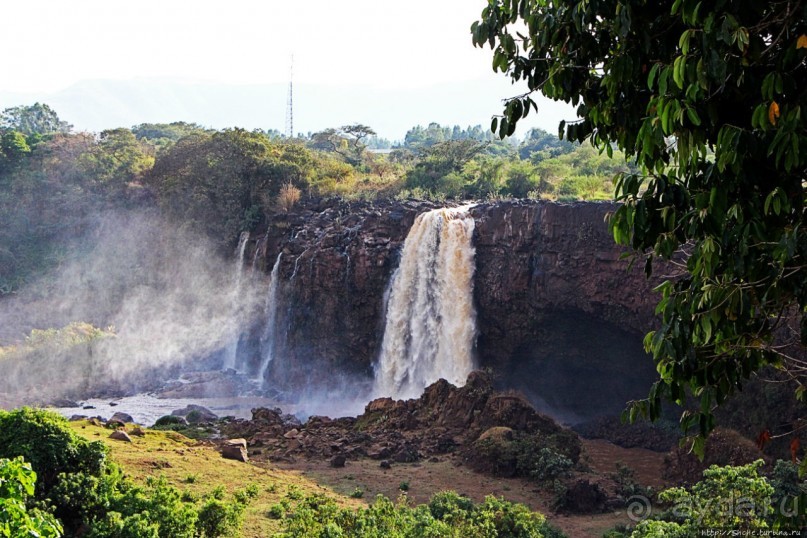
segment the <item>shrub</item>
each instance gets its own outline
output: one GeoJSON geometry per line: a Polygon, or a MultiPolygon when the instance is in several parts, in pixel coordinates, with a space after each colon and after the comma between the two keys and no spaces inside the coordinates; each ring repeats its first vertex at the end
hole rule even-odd
{"type": "MultiPolygon", "coordinates": [[[[93,538],[211,538],[223,536],[238,536],[245,506],[259,491],[253,484],[237,494],[232,502],[224,502],[224,488],[214,490],[213,495],[198,511],[192,496],[169,485],[165,478],[149,479],[143,488],[123,477],[119,467],[106,461],[107,451],[102,443],[85,441],[70,430],[65,419],[52,413],[24,408],[13,412],[0,412],[0,453],[24,455],[32,459],[32,466],[21,469],[11,466],[12,478],[23,485],[16,488],[29,496],[36,493],[35,500],[38,506],[53,506],[55,516],[60,519],[66,535],[93,538]],[[37,465],[51,481],[34,488],[37,465]]],[[[29,515],[44,528],[39,535],[48,538],[56,536],[51,527],[61,530],[51,515],[31,510],[29,515]]],[[[4,536],[1,519],[13,513],[16,522],[25,521],[12,502],[8,510],[0,510],[0,536],[4,536]]],[[[15,483],[4,476],[4,466],[0,462],[0,496],[10,498],[6,490],[15,483]]],[[[12,533],[11,536],[35,536],[35,534],[12,533]]]]}
{"type": "Polygon", "coordinates": [[[301,190],[295,186],[290,181],[281,186],[277,199],[277,204],[280,209],[286,212],[292,209],[301,198],[301,190]]]}
{"type": "Polygon", "coordinates": [[[106,468],[107,458],[107,450],[101,441],[90,442],[78,436],[70,430],[66,419],[55,413],[24,407],[10,412],[0,412],[0,458],[14,458],[20,456],[30,463],[39,480],[36,486],[38,499],[46,497],[57,481],[60,473],[84,472],[99,477],[106,468]]]}
{"type": "Polygon", "coordinates": [[[12,460],[6,459],[0,459],[0,536],[28,536],[46,538],[59,538],[62,534],[62,528],[59,522],[50,514],[36,509],[28,510],[26,506],[29,497],[33,496],[37,476],[30,465],[19,457],[12,460]]]}
{"type": "Polygon", "coordinates": [[[216,538],[220,537],[235,538],[242,536],[240,529],[243,521],[243,515],[246,507],[243,503],[236,501],[228,503],[217,498],[211,497],[205,503],[198,512],[197,532],[197,536],[204,538],[216,538]]]}
{"type": "Polygon", "coordinates": [[[272,519],[282,519],[285,513],[285,509],[283,505],[278,502],[270,507],[267,516],[272,519]]]}
{"type": "Polygon", "coordinates": [[[530,510],[525,506],[490,497],[476,506],[472,501],[453,492],[442,492],[433,496],[429,504],[415,507],[408,506],[405,500],[396,504],[380,495],[370,507],[355,510],[340,508],[333,501],[322,496],[310,496],[296,506],[286,520],[284,538],[290,538],[318,536],[323,537],[346,537],[411,536],[424,537],[493,536],[504,538],[564,538],[562,533],[553,527],[547,525],[543,516],[530,510]]]}

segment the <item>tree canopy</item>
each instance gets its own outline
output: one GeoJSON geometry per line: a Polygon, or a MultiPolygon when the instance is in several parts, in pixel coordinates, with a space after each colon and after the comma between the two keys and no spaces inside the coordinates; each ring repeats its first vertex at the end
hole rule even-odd
{"type": "Polygon", "coordinates": [[[0,115],[0,130],[11,130],[18,131],[25,135],[45,135],[57,133],[66,133],[70,131],[72,126],[59,118],[56,112],[46,104],[37,103],[29,106],[20,106],[4,109],[0,115]]]}
{"type": "Polygon", "coordinates": [[[615,239],[643,258],[649,276],[656,256],[679,263],[681,270],[660,287],[661,326],[644,340],[655,360],[660,377],[646,400],[634,404],[630,416],[658,417],[664,398],[684,404],[688,391],[700,400],[700,408],[683,412],[682,427],[698,432],[695,449],[702,450],[702,439],[713,427],[712,409],[741,388],[750,376],[769,364],[781,368],[796,385],[796,396],[805,399],[803,346],[807,341],[805,258],[807,251],[804,187],[807,145],[803,107],[807,106],[807,6],[800,3],[750,0],[703,3],[696,0],[592,0],[588,1],[490,0],[472,29],[474,44],[493,48],[493,69],[527,85],[529,92],[506,101],[502,116],[494,118],[492,128],[503,137],[512,133],[517,122],[536,108],[531,92],[576,105],[579,121],[560,124],[560,136],[569,140],[588,141],[607,153],[618,147],[640,170],[617,175],[615,197],[621,204],[609,220],[615,239]]]}

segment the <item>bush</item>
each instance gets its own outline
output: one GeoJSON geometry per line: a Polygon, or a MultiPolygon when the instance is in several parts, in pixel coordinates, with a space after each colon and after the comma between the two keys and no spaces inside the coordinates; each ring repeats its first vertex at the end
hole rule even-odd
{"type": "MultiPolygon", "coordinates": [[[[24,408],[13,412],[0,412],[0,453],[31,457],[32,466],[9,465],[7,460],[0,460],[0,494],[6,499],[12,499],[8,510],[0,510],[0,536],[4,536],[1,518],[13,516],[16,524],[25,530],[24,512],[15,511],[15,500],[7,493],[15,488],[29,496],[36,493],[34,500],[38,506],[53,506],[55,516],[59,518],[67,536],[83,535],[89,538],[215,538],[223,536],[239,536],[245,506],[259,491],[253,484],[235,495],[232,502],[224,502],[224,489],[218,487],[198,511],[192,497],[169,485],[165,478],[149,479],[143,488],[123,477],[119,467],[107,461],[107,451],[102,443],[85,441],[70,430],[67,421],[54,413],[24,408]],[[50,480],[33,486],[37,468],[50,480]],[[11,481],[3,472],[11,473],[11,481]],[[23,486],[13,486],[15,480],[23,486]]],[[[43,527],[40,537],[61,536],[51,528],[61,529],[51,515],[32,511],[28,513],[33,522],[43,527]]],[[[16,533],[10,536],[36,536],[16,533]]]]}
{"type": "Polygon", "coordinates": [[[34,493],[37,475],[23,458],[10,459],[0,459],[0,535],[9,537],[26,536],[46,538],[59,538],[62,534],[62,528],[58,521],[51,514],[35,509],[29,511],[26,506],[26,502],[34,493]]]}
{"type": "Polygon", "coordinates": [[[341,536],[355,538],[386,536],[449,537],[463,536],[495,536],[501,538],[563,538],[563,534],[553,527],[547,525],[543,516],[531,511],[527,507],[491,497],[486,498],[484,502],[476,505],[472,501],[453,492],[441,492],[432,497],[428,505],[409,507],[405,500],[395,504],[380,495],[370,507],[354,510],[338,507],[334,501],[317,495],[311,496],[297,504],[287,518],[284,538],[333,537],[341,536]]]}
{"type": "Polygon", "coordinates": [[[565,434],[551,435],[515,433],[505,427],[500,430],[507,430],[500,432],[493,428],[473,444],[469,462],[475,470],[488,471],[499,476],[521,476],[544,482],[567,476],[575,461],[579,456],[579,443],[569,443],[565,434]]]}
{"type": "Polygon", "coordinates": [[[241,536],[240,528],[243,521],[243,517],[245,505],[237,501],[228,503],[218,499],[211,497],[205,503],[199,511],[197,527],[197,536],[204,538],[216,538],[221,537],[236,538],[241,536]]]}
{"type": "Polygon", "coordinates": [[[0,458],[14,458],[20,456],[30,463],[38,478],[37,485],[37,498],[46,498],[56,483],[61,473],[86,473],[92,476],[99,476],[105,471],[107,462],[107,450],[101,441],[90,442],[78,436],[69,428],[67,420],[56,413],[24,407],[10,412],[0,412],[0,458]]]}
{"type": "Polygon", "coordinates": [[[290,181],[281,186],[277,199],[277,204],[280,209],[286,212],[292,209],[301,198],[301,190],[295,186],[290,181]]]}

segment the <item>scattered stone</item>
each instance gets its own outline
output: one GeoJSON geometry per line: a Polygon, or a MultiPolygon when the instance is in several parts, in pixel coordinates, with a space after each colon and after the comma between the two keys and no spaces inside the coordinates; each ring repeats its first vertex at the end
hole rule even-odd
{"type": "Polygon", "coordinates": [[[130,433],[132,435],[143,437],[145,436],[145,431],[139,426],[135,426],[130,433]]]}
{"type": "Polygon", "coordinates": [[[87,405],[83,406],[83,409],[87,410],[92,409],[96,409],[96,407],[91,405],[87,405]]]}
{"type": "Polygon", "coordinates": [[[125,423],[133,423],[134,421],[133,417],[127,413],[119,412],[114,413],[109,421],[114,421],[116,420],[125,423]]]}
{"type": "Polygon", "coordinates": [[[110,434],[109,438],[122,441],[129,442],[131,443],[132,441],[131,437],[123,430],[116,430],[110,434]]]}
{"type": "Polygon", "coordinates": [[[336,468],[341,468],[345,466],[346,460],[345,455],[341,454],[337,454],[330,459],[330,466],[336,468]]]}
{"type": "Polygon", "coordinates": [[[300,431],[295,428],[294,429],[287,431],[289,432],[284,433],[283,437],[287,439],[295,439],[299,436],[299,432],[300,431]]]}
{"type": "Polygon", "coordinates": [[[109,405],[112,407],[116,407],[114,406],[120,405],[116,402],[109,402],[109,405]]]}
{"type": "Polygon", "coordinates": [[[77,421],[87,419],[87,415],[81,415],[73,414],[69,419],[69,421],[77,421]]]}
{"type": "Polygon", "coordinates": [[[390,469],[391,467],[391,462],[390,464],[389,460],[382,460],[379,465],[381,469],[390,469]]]}
{"type": "Polygon", "coordinates": [[[248,462],[248,456],[247,451],[245,447],[238,444],[224,444],[221,449],[221,453],[224,458],[242,462],[248,462]]]}

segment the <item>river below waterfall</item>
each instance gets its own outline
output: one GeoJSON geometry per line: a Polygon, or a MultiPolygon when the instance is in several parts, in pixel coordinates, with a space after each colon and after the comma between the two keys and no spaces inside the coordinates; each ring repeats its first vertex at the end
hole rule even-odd
{"type": "Polygon", "coordinates": [[[62,407],[53,409],[64,416],[69,418],[75,415],[81,415],[89,417],[99,416],[105,419],[110,418],[114,413],[119,412],[130,414],[136,423],[151,426],[161,417],[165,415],[170,415],[172,411],[184,408],[189,405],[199,405],[208,409],[220,417],[231,416],[238,418],[252,418],[251,409],[258,407],[289,407],[269,398],[251,397],[194,398],[161,398],[154,394],[139,394],[115,399],[89,399],[81,401],[79,407],[62,407]]]}

